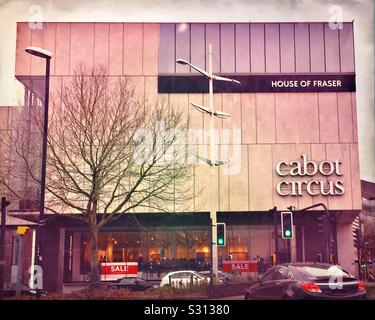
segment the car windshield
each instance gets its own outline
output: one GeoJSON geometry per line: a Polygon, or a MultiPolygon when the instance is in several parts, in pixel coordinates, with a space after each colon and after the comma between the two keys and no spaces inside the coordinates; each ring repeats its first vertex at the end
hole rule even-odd
{"type": "Polygon", "coordinates": [[[130,284],[134,283],[135,280],[132,278],[122,278],[124,279],[120,279],[120,283],[125,284],[130,284]]]}
{"type": "Polygon", "coordinates": [[[300,268],[310,276],[315,278],[320,277],[341,276],[349,276],[351,275],[337,266],[305,266],[300,268]]]}

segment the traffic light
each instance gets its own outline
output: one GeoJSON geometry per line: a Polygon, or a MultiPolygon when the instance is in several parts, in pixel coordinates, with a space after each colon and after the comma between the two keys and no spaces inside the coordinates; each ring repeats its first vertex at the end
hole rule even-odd
{"type": "Polygon", "coordinates": [[[224,223],[218,223],[216,224],[217,230],[217,245],[222,247],[226,245],[226,224],[224,223]]]}
{"type": "Polygon", "coordinates": [[[324,214],[320,214],[318,217],[318,232],[321,233],[325,233],[326,221],[326,215],[324,214]]]}
{"type": "Polygon", "coordinates": [[[281,218],[282,234],[282,238],[285,239],[292,239],[293,237],[293,216],[292,212],[288,211],[284,211],[286,212],[281,212],[281,218]]]}
{"type": "Polygon", "coordinates": [[[361,247],[362,242],[360,229],[358,228],[357,227],[354,231],[353,237],[353,241],[354,247],[358,248],[361,247]]]}

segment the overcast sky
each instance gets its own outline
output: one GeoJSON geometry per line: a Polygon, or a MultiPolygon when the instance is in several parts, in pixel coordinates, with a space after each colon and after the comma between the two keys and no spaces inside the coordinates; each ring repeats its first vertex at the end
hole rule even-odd
{"type": "Polygon", "coordinates": [[[329,21],[335,13],[339,13],[333,5],[338,5],[342,8],[343,20],[351,22],[354,18],[357,83],[357,100],[361,173],[361,178],[367,180],[375,182],[375,143],[374,82],[374,0],[247,0],[159,0],[121,0],[58,0],[54,1],[40,0],[36,1],[24,0],[0,0],[0,106],[16,105],[14,75],[16,36],[16,21],[32,21],[36,10],[41,10],[43,21],[53,21],[60,22],[64,21],[75,22],[93,21],[98,22],[186,22],[240,22],[316,21],[329,21]]]}

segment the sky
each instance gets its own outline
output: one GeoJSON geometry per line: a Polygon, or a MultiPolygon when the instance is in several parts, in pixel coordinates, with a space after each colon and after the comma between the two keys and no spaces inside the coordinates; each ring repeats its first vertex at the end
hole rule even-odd
{"type": "Polygon", "coordinates": [[[357,105],[361,179],[375,182],[375,122],[374,99],[374,0],[224,0],[140,0],[136,1],[132,0],[55,0],[0,0],[0,106],[9,106],[16,105],[16,95],[14,75],[15,64],[16,26],[16,21],[85,22],[246,22],[326,21],[341,16],[343,21],[354,21],[356,59],[357,105]]]}

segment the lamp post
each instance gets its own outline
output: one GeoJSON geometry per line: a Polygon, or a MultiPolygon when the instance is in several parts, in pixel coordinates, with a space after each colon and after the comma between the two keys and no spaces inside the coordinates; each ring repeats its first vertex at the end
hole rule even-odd
{"type": "Polygon", "coordinates": [[[225,81],[234,83],[241,84],[239,81],[232,79],[219,76],[213,74],[212,65],[212,46],[211,42],[208,46],[208,72],[194,65],[183,59],[177,59],[176,62],[180,64],[189,66],[209,79],[209,103],[208,108],[197,104],[191,103],[197,110],[210,116],[209,128],[210,136],[210,159],[206,159],[201,156],[196,157],[206,162],[211,168],[209,178],[209,184],[210,188],[209,193],[210,213],[211,225],[211,259],[212,257],[211,270],[212,274],[211,278],[214,283],[218,283],[218,261],[217,238],[216,226],[217,222],[217,195],[215,186],[217,182],[215,178],[216,166],[229,163],[229,160],[217,160],[215,156],[215,140],[214,116],[221,118],[226,118],[230,117],[230,114],[214,110],[213,95],[213,80],[225,81]]]}
{"type": "MultiPolygon", "coordinates": [[[[45,187],[46,173],[47,151],[47,145],[48,123],[49,99],[49,93],[50,71],[50,61],[52,57],[52,53],[44,49],[36,47],[29,47],[24,50],[28,53],[34,56],[42,58],[46,60],[45,79],[45,89],[44,108],[43,131],[42,158],[41,176],[40,191],[39,226],[38,235],[38,262],[42,267],[42,246],[43,242],[42,235],[42,231],[41,227],[45,225],[45,214],[44,210],[45,202],[45,187]]],[[[32,272],[31,277],[35,276],[33,271],[32,272]]],[[[33,265],[32,270],[34,270],[33,265]]]]}

